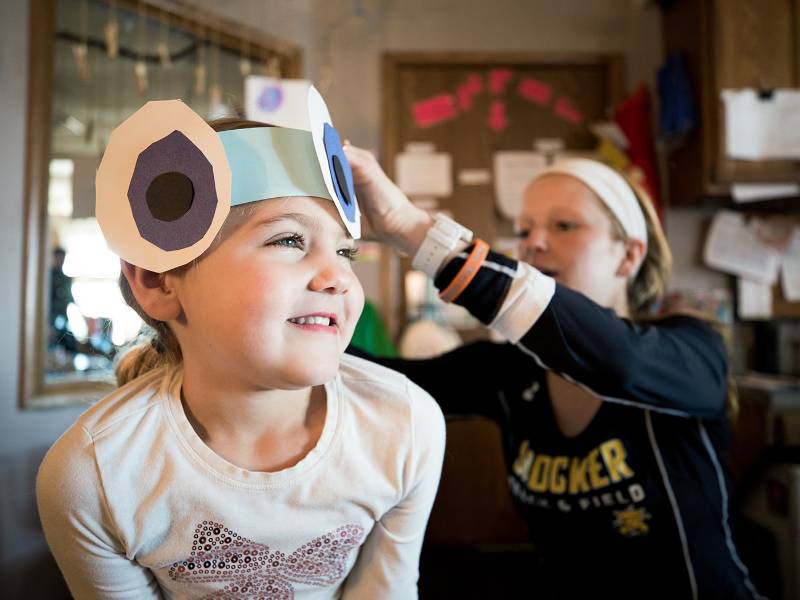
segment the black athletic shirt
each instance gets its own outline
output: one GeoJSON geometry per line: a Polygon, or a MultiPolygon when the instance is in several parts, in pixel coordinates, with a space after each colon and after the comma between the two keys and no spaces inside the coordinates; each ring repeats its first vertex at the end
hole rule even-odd
{"type": "MultiPolygon", "coordinates": [[[[734,546],[729,525],[729,482],[725,459],[729,442],[729,425],[725,408],[727,377],[726,353],[721,337],[703,321],[683,315],[648,323],[632,323],[572,290],[556,285],[552,298],[517,344],[472,343],[433,359],[418,361],[379,359],[384,364],[402,372],[436,398],[447,415],[486,415],[501,426],[510,491],[545,562],[546,586],[531,580],[530,597],[539,597],[540,589],[551,589],[557,598],[710,598],[731,599],[759,597],[734,546]],[[605,401],[586,429],[573,438],[564,437],[554,419],[545,374],[548,369],[587,388],[605,401]]],[[[530,267],[492,252],[472,283],[456,301],[488,325],[495,320],[516,279],[542,275],[530,267]]],[[[469,249],[450,262],[434,282],[439,289],[444,289],[463,263],[469,249]]]]}

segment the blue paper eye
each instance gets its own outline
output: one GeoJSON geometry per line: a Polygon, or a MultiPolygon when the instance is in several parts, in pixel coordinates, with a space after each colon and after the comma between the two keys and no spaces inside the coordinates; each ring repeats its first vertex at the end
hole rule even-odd
{"type": "Polygon", "coordinates": [[[201,151],[182,133],[177,130],[152,144],[139,154],[128,190],[128,198],[136,225],[143,238],[163,250],[169,251],[187,248],[204,237],[212,223],[218,201],[214,181],[213,167],[201,151]]]}
{"type": "Polygon", "coordinates": [[[342,147],[339,135],[335,128],[326,122],[323,129],[323,141],[325,148],[328,165],[336,193],[338,202],[348,221],[352,223],[356,221],[356,197],[354,188],[351,168],[342,147]]]}

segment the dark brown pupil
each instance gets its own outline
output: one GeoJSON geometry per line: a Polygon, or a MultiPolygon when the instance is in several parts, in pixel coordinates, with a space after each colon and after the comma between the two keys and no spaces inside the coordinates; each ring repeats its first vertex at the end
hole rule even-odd
{"type": "Polygon", "coordinates": [[[189,177],[179,172],[168,172],[159,175],[152,180],[146,192],[146,199],[147,205],[153,217],[161,221],[171,222],[178,219],[188,212],[192,205],[194,197],[194,187],[189,177]]]}

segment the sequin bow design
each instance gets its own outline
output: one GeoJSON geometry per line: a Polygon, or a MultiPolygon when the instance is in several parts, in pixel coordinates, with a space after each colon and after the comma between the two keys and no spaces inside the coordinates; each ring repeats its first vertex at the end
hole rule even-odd
{"type": "Polygon", "coordinates": [[[240,600],[258,598],[273,600],[290,600],[294,598],[294,584],[304,584],[322,587],[334,584],[344,577],[347,557],[353,549],[359,546],[364,536],[364,528],[354,524],[345,525],[307,543],[288,555],[280,551],[270,552],[268,546],[247,539],[218,523],[203,520],[195,529],[193,547],[189,558],[175,563],[169,569],[169,578],[180,582],[210,584],[227,583],[225,588],[205,596],[202,600],[240,600]]]}

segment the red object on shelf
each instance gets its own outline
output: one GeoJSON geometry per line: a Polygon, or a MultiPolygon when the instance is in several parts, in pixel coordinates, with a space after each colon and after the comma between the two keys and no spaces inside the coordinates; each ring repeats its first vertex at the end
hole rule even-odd
{"type": "Polygon", "coordinates": [[[644,176],[644,180],[640,182],[652,198],[659,217],[663,221],[662,206],[658,192],[659,188],[659,180],[652,128],[652,116],[650,96],[646,86],[642,83],[633,93],[621,103],[616,112],[615,120],[627,137],[629,142],[627,153],[628,157],[632,164],[639,168],[644,176]]]}

